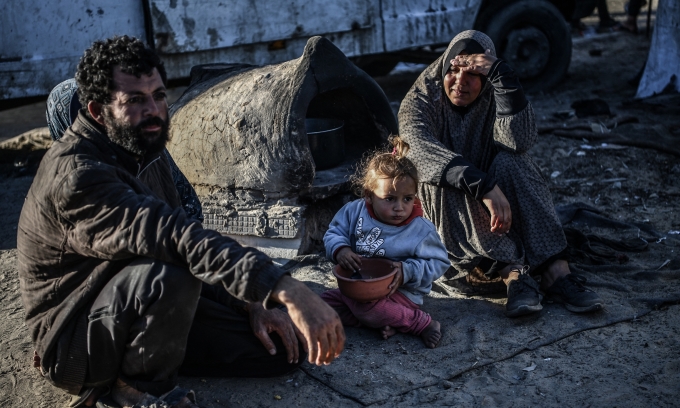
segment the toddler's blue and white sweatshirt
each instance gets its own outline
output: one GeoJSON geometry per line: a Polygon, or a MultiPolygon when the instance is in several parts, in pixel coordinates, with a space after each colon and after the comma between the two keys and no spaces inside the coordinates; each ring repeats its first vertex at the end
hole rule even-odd
{"type": "Polygon", "coordinates": [[[349,247],[356,253],[364,257],[380,257],[402,262],[403,276],[403,283],[399,291],[416,304],[423,305],[423,297],[430,292],[433,281],[443,275],[450,266],[446,249],[431,222],[422,217],[422,208],[416,199],[412,215],[403,223],[398,226],[384,224],[372,216],[372,211],[367,206],[364,199],[358,199],[345,205],[334,217],[324,237],[327,258],[335,262],[335,254],[343,247],[349,247]]]}

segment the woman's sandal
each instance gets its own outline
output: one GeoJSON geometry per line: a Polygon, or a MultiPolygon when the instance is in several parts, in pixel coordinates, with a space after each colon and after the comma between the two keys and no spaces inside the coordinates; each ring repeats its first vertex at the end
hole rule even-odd
{"type": "MultiPolygon", "coordinates": [[[[157,397],[147,393],[144,394],[140,401],[139,401],[131,408],[170,408],[174,407],[185,397],[189,399],[192,403],[196,404],[196,397],[193,390],[187,390],[177,386],[167,393],[157,397]]],[[[96,408],[120,408],[120,406],[108,395],[101,398],[97,401],[96,408]]]]}

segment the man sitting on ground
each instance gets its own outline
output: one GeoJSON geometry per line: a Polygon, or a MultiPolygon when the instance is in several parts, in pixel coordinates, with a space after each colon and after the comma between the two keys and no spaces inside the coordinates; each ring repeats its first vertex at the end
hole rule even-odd
{"type": "MultiPolygon", "coordinates": [[[[81,60],[76,75],[82,108],[73,124],[45,155],[26,199],[18,226],[18,263],[22,297],[36,352],[35,361],[46,378],[53,384],[77,395],[70,406],[92,406],[99,396],[110,389],[110,398],[122,407],[147,406],[196,407],[193,393],[176,388],[177,372],[183,361],[203,282],[224,287],[246,311],[270,353],[276,351],[265,338],[268,332],[277,331],[281,336],[291,363],[298,359],[296,334],[303,338],[312,364],[329,364],[344,347],[344,332],[337,314],[301,282],[294,280],[256,249],[243,247],[214,231],[204,230],[199,222],[188,217],[178,201],[159,193],[175,189],[169,167],[142,183],[140,175],[162,153],[169,136],[164,66],[156,54],[140,41],[126,36],[95,42],[81,60]],[[287,307],[288,315],[271,306],[275,301],[287,307]]],[[[215,341],[224,349],[239,349],[244,343],[244,336],[215,341]]],[[[254,356],[260,367],[267,365],[260,356],[254,356]]],[[[223,294],[212,297],[218,302],[223,294]]]]}

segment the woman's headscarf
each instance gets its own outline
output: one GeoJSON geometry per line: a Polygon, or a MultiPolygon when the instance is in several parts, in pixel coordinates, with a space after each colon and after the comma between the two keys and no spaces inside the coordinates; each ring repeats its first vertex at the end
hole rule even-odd
{"type": "MultiPolygon", "coordinates": [[[[442,74],[442,81],[452,64],[449,62],[462,52],[465,51],[469,54],[484,54],[487,49],[491,51],[491,55],[496,56],[496,53],[494,45],[491,39],[485,34],[479,31],[473,30],[468,30],[460,33],[451,41],[446,51],[443,55],[441,76],[442,74]]],[[[485,86],[488,79],[484,76],[480,76],[482,83],[482,90],[485,86]]]]}
{"type": "Polygon", "coordinates": [[[78,100],[76,80],[72,78],[62,82],[53,88],[48,97],[47,104],[46,118],[52,139],[56,141],[60,139],[66,130],[73,122],[77,116],[82,105],[78,100]]]}
{"type": "Polygon", "coordinates": [[[467,30],[456,35],[445,52],[442,62],[442,79],[446,74],[451,65],[450,61],[462,52],[466,51],[470,54],[484,54],[488,48],[494,57],[496,57],[496,52],[495,47],[491,39],[485,34],[479,31],[473,30],[467,30]]]}

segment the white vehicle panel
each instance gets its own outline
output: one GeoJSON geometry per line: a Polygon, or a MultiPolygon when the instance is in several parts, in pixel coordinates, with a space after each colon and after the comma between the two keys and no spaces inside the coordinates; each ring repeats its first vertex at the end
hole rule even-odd
{"type": "Polygon", "coordinates": [[[281,40],[342,32],[370,29],[376,26],[374,19],[379,17],[379,3],[371,1],[341,0],[326,1],[290,0],[263,0],[259,1],[241,0],[230,1],[226,0],[166,0],[151,2],[151,14],[156,45],[156,49],[164,53],[177,53],[198,51],[270,42],[281,40]]]}
{"type": "Polygon", "coordinates": [[[459,32],[473,27],[477,13],[481,4],[481,0],[454,0],[450,1],[418,0],[385,0],[382,4],[382,14],[384,27],[385,53],[430,44],[447,43],[459,32]]]}
{"type": "Polygon", "coordinates": [[[141,38],[145,38],[142,4],[139,0],[118,0],[114,2],[98,0],[59,0],[45,1],[5,0],[3,10],[0,14],[0,99],[6,99],[45,94],[60,82],[71,77],[75,74],[77,64],[84,51],[96,40],[125,34],[141,38]]]}

